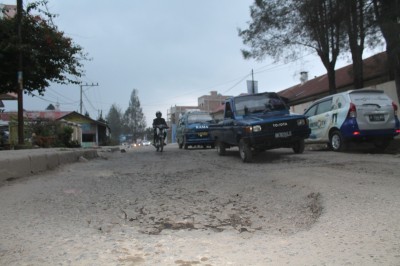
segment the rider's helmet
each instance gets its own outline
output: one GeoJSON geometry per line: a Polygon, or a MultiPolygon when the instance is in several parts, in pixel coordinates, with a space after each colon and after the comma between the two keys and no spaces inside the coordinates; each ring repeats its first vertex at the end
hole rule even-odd
{"type": "Polygon", "coordinates": [[[156,117],[159,118],[161,118],[162,114],[160,111],[157,111],[156,113],[156,117]]]}

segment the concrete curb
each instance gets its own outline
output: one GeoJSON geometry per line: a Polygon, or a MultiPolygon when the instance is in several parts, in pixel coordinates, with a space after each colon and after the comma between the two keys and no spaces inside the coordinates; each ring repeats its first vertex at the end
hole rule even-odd
{"type": "Polygon", "coordinates": [[[99,157],[98,153],[98,149],[33,149],[31,150],[17,150],[1,151],[0,156],[0,182],[3,182],[11,178],[17,178],[34,174],[53,169],[63,164],[78,162],[80,157],[83,157],[87,159],[91,159],[99,157]]]}

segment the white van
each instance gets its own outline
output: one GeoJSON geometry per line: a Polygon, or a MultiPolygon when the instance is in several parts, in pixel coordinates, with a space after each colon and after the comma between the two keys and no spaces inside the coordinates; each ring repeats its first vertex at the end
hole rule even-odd
{"type": "Polygon", "coordinates": [[[400,133],[399,122],[397,115],[398,106],[382,91],[376,90],[369,90],[359,89],[336,94],[325,97],[315,102],[306,110],[304,114],[308,118],[311,131],[310,137],[306,139],[306,143],[327,143],[332,150],[337,151],[341,151],[345,150],[349,141],[354,141],[358,142],[365,141],[370,141],[374,143],[376,148],[383,150],[387,147],[392,139],[400,133]]]}

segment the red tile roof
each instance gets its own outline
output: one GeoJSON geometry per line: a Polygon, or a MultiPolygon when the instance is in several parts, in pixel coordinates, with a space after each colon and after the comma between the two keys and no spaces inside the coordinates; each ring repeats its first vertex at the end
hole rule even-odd
{"type": "Polygon", "coordinates": [[[16,93],[0,93],[0,100],[17,100],[18,98],[18,97],[16,93]]]}
{"type": "MultiPolygon", "coordinates": [[[[32,119],[36,119],[40,118],[41,119],[45,119],[56,120],[71,113],[71,111],[24,111],[24,118],[32,119]]],[[[10,121],[11,117],[13,117],[17,118],[17,112],[3,112],[5,113],[0,113],[0,120],[6,121],[10,121]]]]}
{"type": "MultiPolygon", "coordinates": [[[[327,74],[323,75],[278,92],[279,95],[288,99],[290,103],[295,102],[301,102],[302,99],[306,99],[315,96],[326,93],[329,93],[329,87],[328,78],[327,74]]],[[[363,60],[364,68],[363,70],[364,74],[364,81],[371,80],[385,75],[388,73],[387,66],[387,57],[385,52],[383,52],[363,60]]],[[[349,65],[342,68],[336,70],[336,86],[338,90],[347,87],[352,86],[353,82],[353,73],[352,65],[349,65]]]]}

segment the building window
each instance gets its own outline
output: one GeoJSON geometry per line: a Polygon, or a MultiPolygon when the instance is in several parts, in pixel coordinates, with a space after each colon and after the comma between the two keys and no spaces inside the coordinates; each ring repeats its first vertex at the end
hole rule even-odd
{"type": "Polygon", "coordinates": [[[82,142],[95,142],[95,134],[82,134],[82,142]]]}

